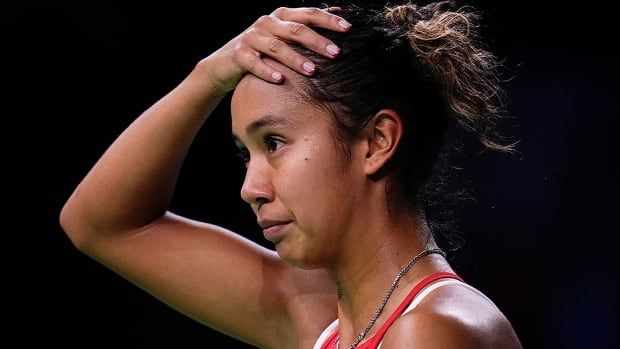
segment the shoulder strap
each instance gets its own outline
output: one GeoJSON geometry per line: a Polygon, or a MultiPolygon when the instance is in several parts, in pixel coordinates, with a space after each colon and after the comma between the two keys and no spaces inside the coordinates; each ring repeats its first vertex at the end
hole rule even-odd
{"type": "Polygon", "coordinates": [[[330,324],[325,328],[317,340],[313,348],[314,349],[337,349],[337,342],[339,333],[338,328],[339,320],[337,319],[330,324]]]}
{"type": "MultiPolygon", "coordinates": [[[[453,273],[443,272],[428,275],[415,286],[397,308],[384,323],[377,333],[370,338],[362,342],[358,347],[360,349],[373,349],[378,348],[387,331],[394,322],[409,306],[417,295],[426,287],[430,284],[440,279],[449,278],[463,281],[459,276],[453,273]]],[[[337,344],[339,340],[338,319],[335,319],[323,332],[315,344],[314,349],[328,349],[337,348],[337,344]]]]}
{"type": "Polygon", "coordinates": [[[419,282],[405,298],[398,307],[384,323],[377,333],[367,340],[360,344],[359,349],[364,349],[377,348],[383,339],[387,331],[396,320],[400,317],[403,312],[409,305],[420,291],[433,282],[440,279],[446,278],[450,278],[463,281],[459,276],[453,273],[445,272],[438,272],[440,273],[435,273],[428,276],[419,282]]]}

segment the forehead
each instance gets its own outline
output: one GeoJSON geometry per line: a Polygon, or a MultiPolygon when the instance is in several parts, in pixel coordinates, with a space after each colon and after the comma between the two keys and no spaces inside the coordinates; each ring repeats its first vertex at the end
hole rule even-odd
{"type": "Polygon", "coordinates": [[[289,118],[297,124],[302,124],[309,121],[318,122],[317,118],[327,119],[325,110],[309,102],[301,88],[301,82],[305,77],[271,60],[268,64],[275,67],[285,75],[285,82],[281,84],[274,84],[263,80],[251,74],[246,74],[241,80],[233,92],[231,103],[232,130],[235,135],[242,135],[246,126],[259,119],[269,115],[289,118]]]}

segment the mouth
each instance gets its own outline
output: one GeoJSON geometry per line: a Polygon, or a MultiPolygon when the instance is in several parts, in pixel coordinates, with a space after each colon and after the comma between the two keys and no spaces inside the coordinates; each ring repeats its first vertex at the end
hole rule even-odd
{"type": "Polygon", "coordinates": [[[268,224],[263,227],[263,234],[266,240],[272,241],[272,242],[276,243],[282,240],[284,233],[285,228],[291,223],[289,222],[277,222],[279,223],[268,224]]]}
{"type": "Polygon", "coordinates": [[[281,225],[286,224],[291,222],[289,221],[274,220],[268,219],[259,219],[258,222],[258,224],[261,228],[266,229],[277,225],[281,225]]]}

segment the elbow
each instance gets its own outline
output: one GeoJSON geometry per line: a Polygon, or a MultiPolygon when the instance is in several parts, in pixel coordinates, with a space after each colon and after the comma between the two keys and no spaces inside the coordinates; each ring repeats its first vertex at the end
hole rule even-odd
{"type": "Polygon", "coordinates": [[[60,226],[72,243],[78,250],[83,251],[87,249],[92,237],[89,237],[87,225],[83,223],[84,219],[80,219],[80,212],[72,206],[76,206],[69,200],[63,206],[58,217],[60,226]]]}

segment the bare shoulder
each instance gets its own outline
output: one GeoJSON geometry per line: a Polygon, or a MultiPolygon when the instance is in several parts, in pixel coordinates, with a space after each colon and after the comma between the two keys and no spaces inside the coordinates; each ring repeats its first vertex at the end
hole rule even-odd
{"type": "Polygon", "coordinates": [[[432,292],[414,309],[397,320],[386,334],[382,348],[415,348],[419,347],[432,348],[522,348],[521,344],[509,321],[505,316],[487,297],[465,285],[453,284],[440,287],[432,292]]]}

